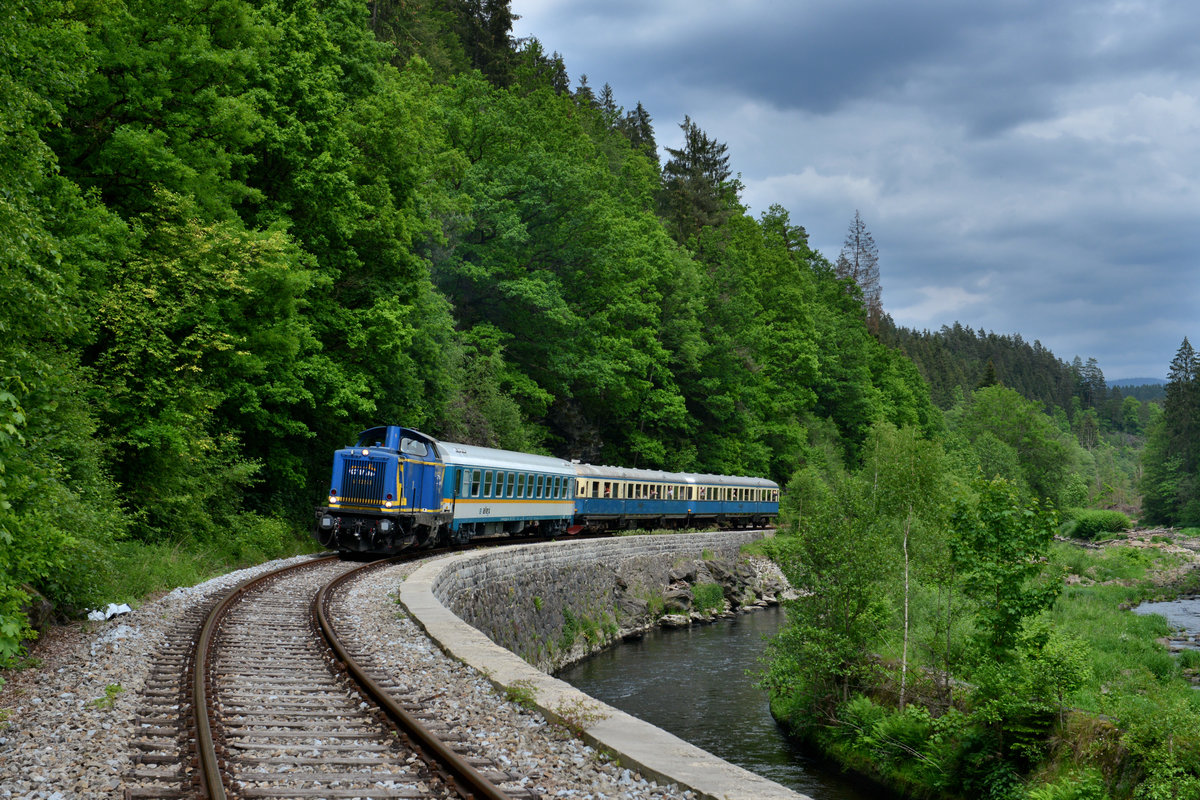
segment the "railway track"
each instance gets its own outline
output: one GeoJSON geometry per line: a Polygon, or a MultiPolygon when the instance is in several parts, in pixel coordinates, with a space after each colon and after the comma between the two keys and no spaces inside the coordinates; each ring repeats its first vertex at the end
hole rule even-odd
{"type": "Polygon", "coordinates": [[[440,740],[438,720],[353,644],[338,637],[337,595],[347,583],[375,565],[355,566],[330,558],[309,561],[251,579],[195,614],[168,641],[151,667],[136,747],[141,752],[125,779],[127,799],[168,798],[526,798],[537,796],[518,790],[506,795],[496,784],[517,781],[468,743],[440,740]]]}

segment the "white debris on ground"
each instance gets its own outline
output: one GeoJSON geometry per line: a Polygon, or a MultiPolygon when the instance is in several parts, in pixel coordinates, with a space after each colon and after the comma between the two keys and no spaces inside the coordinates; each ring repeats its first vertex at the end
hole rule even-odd
{"type": "MultiPolygon", "coordinates": [[[[129,770],[135,714],[143,702],[139,695],[153,656],[188,609],[256,574],[309,558],[298,557],[235,572],[197,586],[178,588],[158,599],[106,621],[83,621],[49,631],[32,649],[33,667],[4,673],[7,683],[0,690],[0,798],[31,800],[103,800],[122,796],[122,775],[129,770]]],[[[549,798],[607,798],[611,800],[670,800],[693,797],[693,793],[659,786],[607,761],[590,747],[503,698],[477,673],[442,654],[400,610],[389,595],[414,564],[385,569],[353,590],[351,620],[382,662],[389,662],[407,682],[421,681],[417,692],[437,696],[453,727],[462,727],[494,753],[497,761],[525,778],[523,784],[549,798]]]]}
{"type": "Polygon", "coordinates": [[[111,603],[103,610],[93,610],[88,613],[87,618],[90,621],[102,621],[110,619],[114,616],[131,613],[132,609],[128,604],[122,604],[111,603]]]}

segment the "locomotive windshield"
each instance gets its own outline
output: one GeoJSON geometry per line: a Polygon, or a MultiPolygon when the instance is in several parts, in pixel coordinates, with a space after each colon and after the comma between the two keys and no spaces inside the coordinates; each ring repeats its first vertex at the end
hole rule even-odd
{"type": "Polygon", "coordinates": [[[387,429],[384,425],[363,431],[360,435],[355,447],[383,447],[386,440],[387,429]]]}

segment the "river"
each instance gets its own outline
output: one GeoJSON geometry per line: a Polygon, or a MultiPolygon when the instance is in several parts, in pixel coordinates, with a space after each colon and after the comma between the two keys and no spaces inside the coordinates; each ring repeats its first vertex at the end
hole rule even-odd
{"type": "Polygon", "coordinates": [[[879,797],[879,792],[856,784],[832,767],[801,752],[782,732],[769,712],[766,692],[755,686],[756,680],[746,670],[757,671],[767,638],[777,631],[785,615],[776,607],[707,625],[653,631],[642,638],[617,645],[559,673],[558,677],[600,700],[666,730],[722,758],[818,800],[867,800],[879,797]]]}

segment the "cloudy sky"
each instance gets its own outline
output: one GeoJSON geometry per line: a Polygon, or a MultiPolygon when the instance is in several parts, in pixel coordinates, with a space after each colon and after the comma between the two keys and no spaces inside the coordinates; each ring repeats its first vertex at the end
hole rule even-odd
{"type": "Polygon", "coordinates": [[[1097,358],[1107,378],[1163,377],[1184,336],[1200,346],[1200,7],[1192,2],[892,0],[513,0],[515,36],[537,36],[547,51],[561,52],[574,86],[583,74],[597,92],[607,82],[626,110],[641,102],[651,114],[660,148],[681,144],[679,125],[687,113],[709,136],[728,144],[732,167],[746,185],[742,198],[756,216],[774,202],[783,204],[821,252],[835,259],[857,208],[879,247],[884,307],[900,325],[933,329],[954,322],[1040,341],[1064,360],[1097,358]]]}

